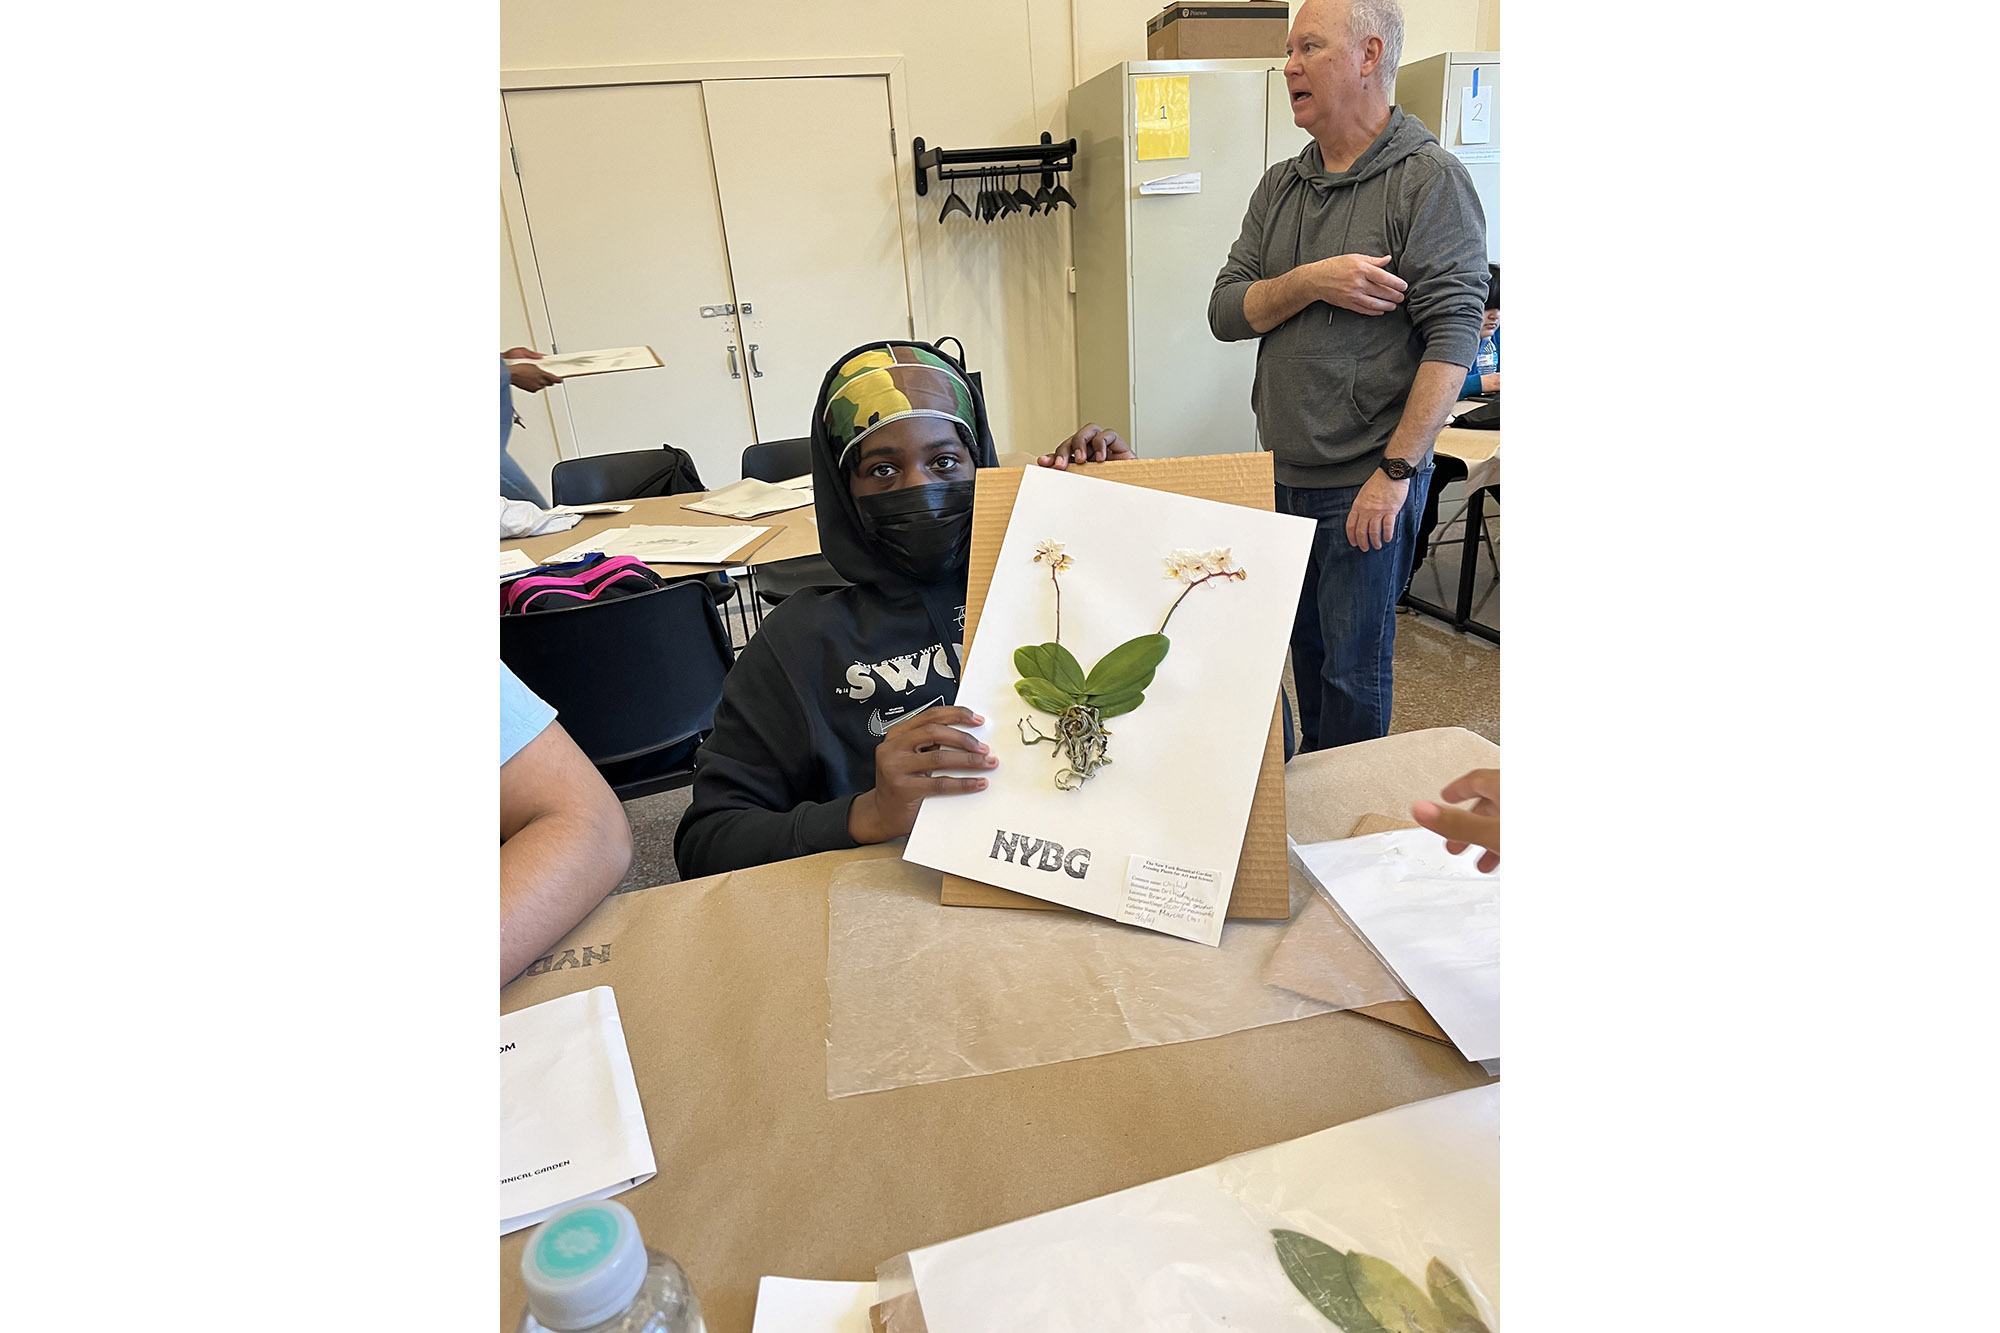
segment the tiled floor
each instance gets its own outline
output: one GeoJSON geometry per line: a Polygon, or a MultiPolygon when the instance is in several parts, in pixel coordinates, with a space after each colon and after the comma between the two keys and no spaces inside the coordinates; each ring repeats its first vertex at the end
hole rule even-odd
{"type": "MultiPolygon", "coordinates": [[[[1422,615],[1407,612],[1397,615],[1392,733],[1459,725],[1499,743],[1500,653],[1499,647],[1422,615]]],[[[634,838],[633,864],[618,892],[679,880],[672,853],[673,835],[690,797],[684,788],[625,803],[634,838]]],[[[1418,573],[1418,594],[1449,604],[1456,587],[1456,553],[1442,551],[1418,573]],[[1420,581],[1443,575],[1447,596],[1440,599],[1420,581]]],[[[1476,585],[1475,619],[1498,627],[1498,587],[1489,570],[1482,569],[1480,584],[1476,585]]],[[[1496,544],[1499,536],[1497,517],[1488,529],[1496,544]]],[[[1292,690],[1289,666],[1285,678],[1287,691],[1292,690]]]]}

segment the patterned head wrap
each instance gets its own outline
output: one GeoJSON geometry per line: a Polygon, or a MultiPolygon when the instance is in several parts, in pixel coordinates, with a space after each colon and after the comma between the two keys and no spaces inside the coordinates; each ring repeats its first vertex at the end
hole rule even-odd
{"type": "Polygon", "coordinates": [[[837,465],[843,468],[853,450],[873,432],[889,422],[910,417],[930,417],[953,421],[969,448],[979,438],[970,389],[958,370],[942,357],[921,348],[894,345],[862,352],[842,364],[828,390],[824,421],[829,438],[838,450],[837,465]]]}

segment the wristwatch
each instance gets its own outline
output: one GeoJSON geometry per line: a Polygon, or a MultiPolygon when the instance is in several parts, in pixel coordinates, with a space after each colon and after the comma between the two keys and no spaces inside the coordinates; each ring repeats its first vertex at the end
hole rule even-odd
{"type": "Polygon", "coordinates": [[[1417,466],[1402,458],[1385,457],[1378,467],[1393,480],[1406,480],[1415,475],[1418,470],[1417,466]]]}

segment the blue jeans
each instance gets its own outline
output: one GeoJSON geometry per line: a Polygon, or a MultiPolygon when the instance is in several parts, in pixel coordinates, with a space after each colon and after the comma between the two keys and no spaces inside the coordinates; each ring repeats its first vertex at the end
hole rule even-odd
{"type": "Polygon", "coordinates": [[[1360,486],[1303,489],[1276,485],[1277,511],[1317,519],[1317,529],[1291,636],[1292,665],[1299,702],[1300,753],[1387,736],[1391,717],[1395,607],[1409,573],[1416,534],[1433,470],[1428,462],[1412,479],[1389,546],[1365,552],[1350,545],[1345,532],[1346,518],[1360,486]]]}

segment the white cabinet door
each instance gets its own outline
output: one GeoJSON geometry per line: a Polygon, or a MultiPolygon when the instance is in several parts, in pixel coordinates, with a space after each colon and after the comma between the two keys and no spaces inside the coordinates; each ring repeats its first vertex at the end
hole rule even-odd
{"type": "MultiPolygon", "coordinates": [[[[1258,441],[1250,397],[1258,344],[1255,339],[1224,344],[1211,335],[1207,314],[1210,295],[1265,167],[1266,71],[1190,72],[1190,156],[1180,159],[1138,160],[1136,135],[1127,142],[1132,269],[1131,295],[1135,415],[1132,444],[1143,457],[1185,456],[1255,450],[1258,441]],[[1141,194],[1143,182],[1184,173],[1201,174],[1199,194],[1141,194]]],[[[1125,95],[1129,104],[1136,93],[1129,75],[1125,95]]]]}
{"type": "Polygon", "coordinates": [[[717,81],[702,84],[744,341],[759,440],[796,439],[810,434],[812,406],[826,371],[839,354],[870,340],[910,337],[911,326],[886,79],[855,77],[717,81]]]}
{"type": "Polygon", "coordinates": [[[1269,71],[1267,78],[1267,124],[1266,165],[1292,159],[1311,142],[1310,134],[1295,125],[1288,90],[1282,69],[1269,71]]]}
{"type": "Polygon", "coordinates": [[[643,344],[656,348],[665,368],[574,378],[563,386],[578,451],[587,455],[678,445],[691,453],[705,482],[720,486],[738,477],[742,450],[754,441],[743,360],[732,317],[703,318],[699,308],[734,303],[699,84],[685,83],[507,92],[504,103],[521,180],[530,234],[554,341],[563,352],[643,344]]]}

